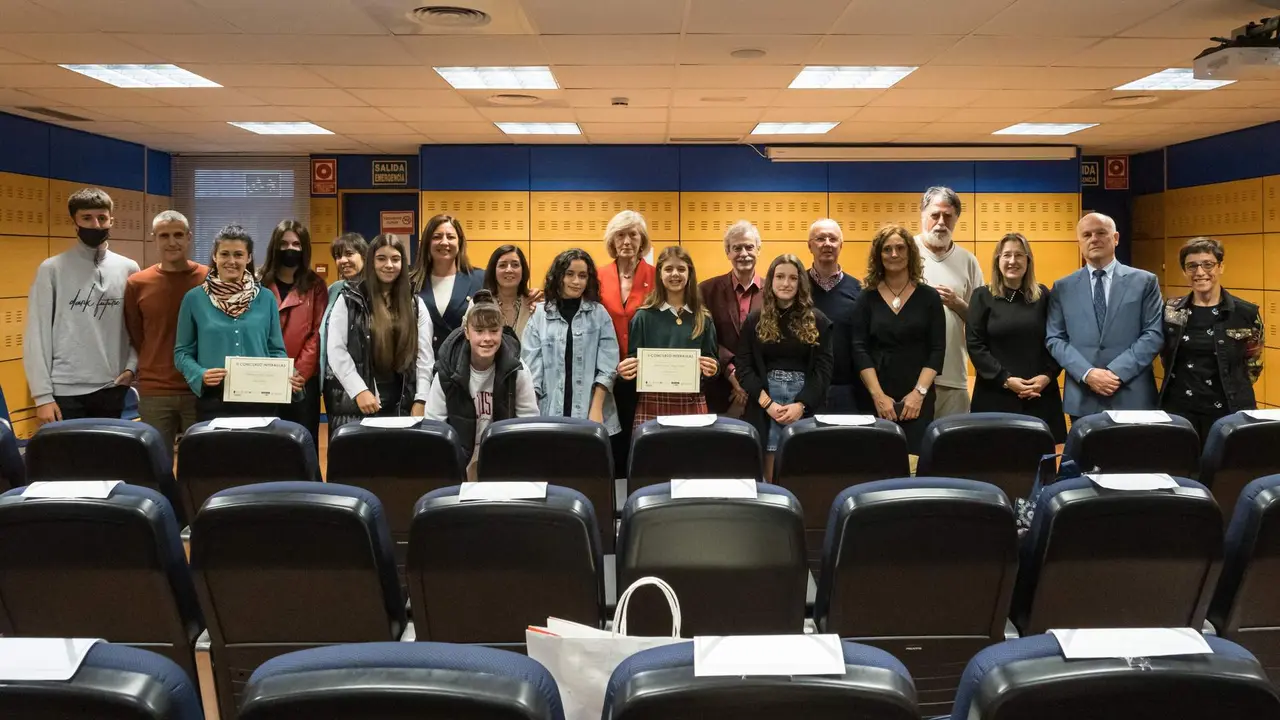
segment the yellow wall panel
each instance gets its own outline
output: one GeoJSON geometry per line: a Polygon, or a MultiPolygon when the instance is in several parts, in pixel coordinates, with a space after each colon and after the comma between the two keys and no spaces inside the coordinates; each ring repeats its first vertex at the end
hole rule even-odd
{"type": "Polygon", "coordinates": [[[529,260],[530,245],[527,241],[521,242],[514,242],[489,240],[473,241],[468,238],[467,243],[467,257],[474,269],[484,271],[493,252],[502,245],[510,244],[519,247],[529,260]]]}
{"type": "Polygon", "coordinates": [[[1179,262],[1179,252],[1182,246],[1190,238],[1184,237],[1168,237],[1164,242],[1165,270],[1161,281],[1165,284],[1189,287],[1189,283],[1179,262]]]}
{"type": "MultiPolygon", "coordinates": [[[[1226,235],[1216,238],[1223,244],[1225,253],[1223,283],[1227,288],[1256,289],[1261,291],[1264,287],[1265,266],[1264,257],[1264,236],[1259,233],[1249,235],[1226,235]]],[[[1177,265],[1177,256],[1173,256],[1173,263],[1177,265]]]]}
{"type": "Polygon", "coordinates": [[[309,229],[313,241],[330,241],[337,237],[340,233],[338,221],[338,198],[310,198],[310,225],[309,229]]]}
{"type": "Polygon", "coordinates": [[[1154,273],[1159,277],[1163,276],[1164,269],[1165,253],[1164,240],[1146,240],[1134,241],[1131,245],[1131,261],[1133,266],[1154,273]]]}
{"type": "MultiPolygon", "coordinates": [[[[920,195],[913,193],[830,193],[829,200],[831,218],[840,223],[847,241],[851,239],[870,241],[882,226],[900,223],[910,229],[913,234],[919,234],[921,225],[920,195]]],[[[974,193],[959,193],[962,209],[954,235],[956,240],[975,240],[974,218],[976,214],[974,193]]]]}
{"type": "Polygon", "coordinates": [[[110,250],[133,260],[142,268],[147,267],[145,255],[145,247],[142,241],[114,239],[110,241],[110,250]]]}
{"type": "Polygon", "coordinates": [[[12,421],[12,428],[17,438],[24,441],[30,439],[38,428],[38,423],[36,419],[34,410],[15,411],[11,408],[10,416],[12,421]]]}
{"type": "Polygon", "coordinates": [[[1217,235],[1258,233],[1263,231],[1263,178],[1243,180],[1172,190],[1165,192],[1165,236],[1190,237],[1205,235],[1217,235]]]}
{"type": "Polygon", "coordinates": [[[29,408],[34,406],[34,401],[31,397],[23,368],[22,359],[16,359],[0,362],[0,386],[3,390],[8,407],[12,410],[29,408]]]}
{"type": "Polygon", "coordinates": [[[561,240],[602,242],[609,220],[622,210],[634,210],[644,216],[652,243],[678,241],[680,228],[679,220],[680,198],[677,192],[532,192],[529,196],[531,236],[534,241],[557,241],[561,240]]]}
{"type": "Polygon", "coordinates": [[[546,240],[519,244],[526,254],[530,267],[530,288],[543,289],[547,273],[555,257],[565,250],[576,248],[586,251],[591,257],[597,268],[612,262],[602,242],[596,242],[565,240],[546,240]]]}
{"type": "Polygon", "coordinates": [[[68,197],[85,186],[84,184],[59,180],[49,179],[49,237],[76,237],[75,226],[68,213],[68,197]]]}
{"type": "Polygon", "coordinates": [[[477,192],[445,191],[424,191],[421,198],[420,226],[424,227],[430,218],[441,213],[455,216],[463,226],[468,240],[507,241],[525,241],[529,239],[529,193],[522,191],[477,192]]]}
{"type": "Polygon", "coordinates": [[[1263,177],[1263,219],[1265,232],[1280,232],[1280,175],[1263,177]]]}
{"type": "Polygon", "coordinates": [[[1163,239],[1165,222],[1164,211],[1165,196],[1162,192],[1135,197],[1133,201],[1132,210],[1132,239],[1137,240],[1154,240],[1163,239]]]}
{"type": "Polygon", "coordinates": [[[681,194],[681,241],[722,241],[724,232],[733,222],[744,219],[756,224],[765,243],[772,240],[807,240],[809,227],[814,221],[828,216],[827,193],[792,193],[738,192],[720,193],[692,192],[681,194]]]}
{"type": "Polygon", "coordinates": [[[151,230],[151,224],[157,214],[163,211],[172,209],[172,198],[169,196],[150,194],[144,194],[144,212],[143,216],[144,224],[144,232],[149,235],[151,230]]]}
{"type": "MultiPolygon", "coordinates": [[[[1280,348],[1280,291],[1265,291],[1264,296],[1264,303],[1260,305],[1266,330],[1266,346],[1280,348]]],[[[1280,386],[1280,380],[1277,380],[1277,385],[1280,386]]]]}
{"type": "Polygon", "coordinates": [[[117,240],[142,241],[149,232],[149,221],[144,221],[145,205],[145,196],[143,192],[104,187],[103,189],[111,196],[114,205],[113,214],[114,221],[111,231],[111,237],[117,240]]]}
{"type": "Polygon", "coordinates": [[[27,300],[23,298],[0,299],[0,361],[7,360],[21,359],[24,333],[25,329],[25,315],[27,307],[27,300]]]}
{"type": "Polygon", "coordinates": [[[313,237],[311,267],[322,279],[328,285],[336,281],[338,277],[336,265],[331,255],[331,241],[315,242],[313,237]]]}
{"type": "MultiPolygon", "coordinates": [[[[1031,242],[1031,248],[1035,258],[1035,270],[1037,282],[1051,288],[1055,282],[1080,268],[1081,262],[1077,242],[1031,242]]],[[[979,241],[976,245],[976,256],[982,268],[984,280],[990,281],[992,269],[991,259],[996,246],[996,242],[979,241]]]]}
{"type": "MultiPolygon", "coordinates": [[[[722,242],[706,240],[708,241],[688,241],[680,243],[690,256],[697,272],[697,278],[699,282],[728,272],[727,264],[722,242]]],[[[767,267],[769,260],[765,260],[762,253],[757,265],[757,272],[761,274],[767,271],[767,267]]],[[[655,252],[655,263],[657,260],[657,252],[655,252]]]]}
{"type": "Polygon", "coordinates": [[[9,235],[23,235],[47,237],[49,229],[49,181],[44,178],[8,173],[0,173],[0,234],[9,235]]]}
{"type": "MultiPolygon", "coordinates": [[[[1274,233],[1264,234],[1264,288],[1270,290],[1280,290],[1280,234],[1274,233]]],[[[1228,257],[1226,261],[1230,262],[1232,258],[1228,257]]]]}
{"type": "Polygon", "coordinates": [[[994,241],[1011,232],[1022,232],[1031,241],[1075,240],[1075,228],[1080,216],[1080,199],[1078,193],[978,193],[975,200],[976,236],[978,240],[994,241]]]}
{"type": "Polygon", "coordinates": [[[4,257],[4,262],[0,269],[0,298],[26,298],[40,264],[49,257],[50,242],[48,238],[0,236],[0,257],[4,257]]]}
{"type": "MultiPolygon", "coordinates": [[[[1269,405],[1276,406],[1280,406],[1280,381],[1267,382],[1264,391],[1265,402],[1269,405]]],[[[1280,349],[1277,349],[1268,347],[1265,351],[1264,360],[1264,367],[1276,368],[1280,368],[1280,349]]]]}

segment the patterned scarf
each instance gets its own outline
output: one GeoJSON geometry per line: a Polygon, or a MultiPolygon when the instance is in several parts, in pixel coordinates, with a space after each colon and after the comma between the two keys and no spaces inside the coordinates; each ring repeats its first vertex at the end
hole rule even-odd
{"type": "Polygon", "coordinates": [[[238,318],[247,311],[256,297],[260,287],[249,272],[245,272],[240,282],[229,282],[220,280],[216,276],[216,270],[212,270],[207,276],[203,287],[214,306],[233,318],[238,318]]]}

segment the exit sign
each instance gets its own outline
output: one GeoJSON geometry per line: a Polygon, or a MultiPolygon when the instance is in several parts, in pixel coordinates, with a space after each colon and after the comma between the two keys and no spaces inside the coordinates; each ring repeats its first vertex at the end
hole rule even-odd
{"type": "Polygon", "coordinates": [[[408,186],[408,162],[404,160],[373,160],[372,165],[372,186],[408,186]]]}

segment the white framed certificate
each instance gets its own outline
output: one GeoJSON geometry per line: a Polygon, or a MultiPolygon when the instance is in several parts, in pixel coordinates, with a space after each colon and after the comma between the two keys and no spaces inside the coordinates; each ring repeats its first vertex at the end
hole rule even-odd
{"type": "Polygon", "coordinates": [[[662,349],[640,348],[637,353],[639,363],[637,379],[637,391],[642,392],[691,393],[700,392],[700,349],[662,349]]]}
{"type": "Polygon", "coordinates": [[[224,394],[222,399],[227,402],[273,403],[283,404],[292,402],[292,387],[289,382],[294,372],[293,358],[227,357],[225,364],[226,375],[223,381],[224,394]]]}

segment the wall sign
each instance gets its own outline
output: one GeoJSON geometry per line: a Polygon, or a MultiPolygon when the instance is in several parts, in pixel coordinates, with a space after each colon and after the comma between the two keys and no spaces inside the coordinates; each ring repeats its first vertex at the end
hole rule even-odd
{"type": "Polygon", "coordinates": [[[372,164],[372,186],[408,186],[408,162],[404,160],[373,160],[372,164]]]}
{"type": "Polygon", "coordinates": [[[1099,172],[1100,170],[1098,161],[1081,161],[1081,187],[1097,187],[1099,184],[1099,172]]]}
{"type": "Polygon", "coordinates": [[[1129,156],[1108,156],[1104,158],[1105,166],[1105,190],[1129,190],[1129,156]]]}
{"type": "Polygon", "coordinates": [[[311,195],[331,195],[336,194],[336,176],[337,160],[332,159],[312,159],[312,182],[311,195]]]}
{"type": "Polygon", "coordinates": [[[401,237],[406,240],[415,232],[415,212],[412,210],[380,211],[380,234],[393,234],[401,237]]]}

